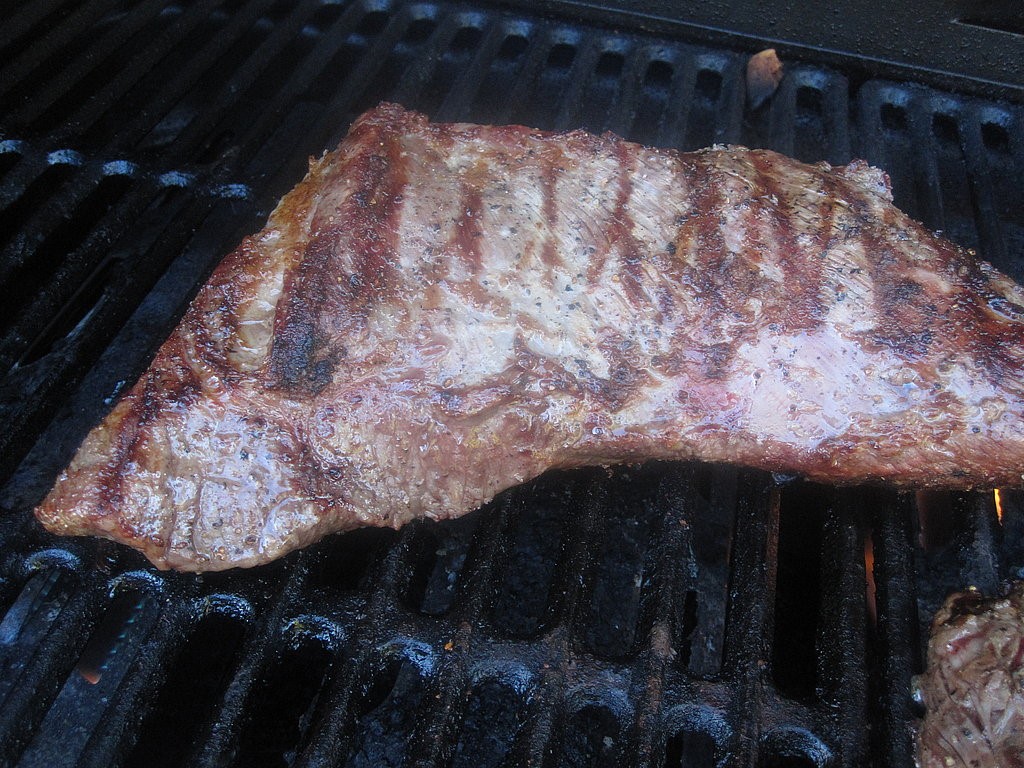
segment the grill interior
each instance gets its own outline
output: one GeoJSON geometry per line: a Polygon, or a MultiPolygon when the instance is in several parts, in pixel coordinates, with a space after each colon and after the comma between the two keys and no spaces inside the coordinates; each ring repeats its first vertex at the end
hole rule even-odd
{"type": "Polygon", "coordinates": [[[613,131],[644,143],[692,149],[720,141],[772,148],[804,160],[844,163],[858,156],[889,171],[897,205],[1024,282],[1024,107],[880,77],[870,69],[788,57],[786,76],[770,104],[753,113],[745,108],[745,50],[480,3],[290,0],[46,0],[9,7],[0,30],[0,365],[0,664],[0,763],[24,766],[401,766],[913,766],[909,677],[919,671],[929,618],[947,592],[971,584],[990,592],[1024,566],[1024,493],[1003,491],[1000,520],[991,494],[902,494],[876,489],[834,489],[727,467],[669,464],[552,474],[503,494],[486,508],[458,521],[339,535],[256,571],[190,576],[154,572],[134,553],[98,540],[58,540],[41,532],[30,512],[84,435],[146,363],[210,270],[304,173],[306,158],[336,144],[356,114],[386,98],[443,119],[613,131]]]}

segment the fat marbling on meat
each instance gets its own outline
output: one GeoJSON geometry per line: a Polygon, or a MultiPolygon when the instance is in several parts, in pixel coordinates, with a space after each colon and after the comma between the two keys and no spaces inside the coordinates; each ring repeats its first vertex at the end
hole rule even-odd
{"type": "Polygon", "coordinates": [[[53,532],[102,535],[136,547],[160,567],[204,570],[261,564],[334,531],[464,515],[506,488],[556,468],[664,458],[730,462],[832,482],[966,487],[1021,483],[1024,466],[1024,291],[1007,277],[911,220],[893,206],[886,176],[863,163],[807,165],[768,151],[720,146],[692,153],[642,147],[609,134],[552,133],[521,127],[431,123],[422,115],[386,103],[358,118],[338,149],[311,163],[308,176],[283,198],[262,231],[245,239],[219,266],[146,372],[84,443],[36,514],[53,532]]]}

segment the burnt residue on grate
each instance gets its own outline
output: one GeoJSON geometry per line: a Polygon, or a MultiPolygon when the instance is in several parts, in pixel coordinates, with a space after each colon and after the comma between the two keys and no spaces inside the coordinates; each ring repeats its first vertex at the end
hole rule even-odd
{"type": "Polygon", "coordinates": [[[746,52],[684,42],[614,27],[471,3],[301,0],[43,0],[7,10],[0,38],[0,335],[0,601],[0,763],[16,765],[435,765],[912,766],[910,677],[919,670],[927,623],[946,591],[972,584],[990,590],[1024,568],[1024,505],[1020,494],[902,494],[875,489],[833,489],[731,468],[669,464],[548,474],[461,520],[339,535],[256,571],[189,576],[153,572],[136,553],[91,540],[58,540],[40,531],[29,513],[80,440],[140,371],[210,270],[303,174],[307,157],[334,145],[357,113],[387,98],[444,119],[611,131],[651,144],[691,149],[722,141],[776,149],[804,160],[843,163],[859,156],[887,170],[898,205],[1020,279],[1024,278],[1024,108],[793,60],[772,100],[752,113],[745,108],[746,52]]]}

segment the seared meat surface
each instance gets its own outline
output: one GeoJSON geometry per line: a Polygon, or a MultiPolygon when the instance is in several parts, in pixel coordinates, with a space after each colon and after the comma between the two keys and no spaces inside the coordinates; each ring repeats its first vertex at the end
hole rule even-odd
{"type": "Polygon", "coordinates": [[[1005,598],[986,598],[973,589],[950,596],[933,620],[926,671],[917,681],[917,692],[927,710],[918,734],[918,763],[921,768],[1024,768],[1024,582],[1017,582],[1005,598]]]}
{"type": "Polygon", "coordinates": [[[905,485],[984,486],[1021,483],[1024,467],[1024,290],[894,209],[884,173],[857,162],[845,167],[809,166],[767,151],[717,147],[687,155],[578,131],[558,135],[520,127],[436,124],[392,104],[359,117],[339,149],[312,163],[307,178],[283,198],[265,226],[222,262],[145,374],[87,439],[36,514],[54,532],[106,536],[141,549],[157,566],[199,570],[261,564],[333,531],[463,515],[504,489],[553,468],[671,458],[732,462],[839,483],[878,481],[905,485]]]}

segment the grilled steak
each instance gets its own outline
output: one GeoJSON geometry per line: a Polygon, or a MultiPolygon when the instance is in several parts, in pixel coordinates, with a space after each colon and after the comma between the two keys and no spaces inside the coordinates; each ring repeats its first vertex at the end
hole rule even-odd
{"type": "Polygon", "coordinates": [[[917,694],[927,709],[918,733],[918,763],[921,768],[948,768],[952,765],[979,768],[1024,768],[1024,582],[1020,582],[1003,598],[985,598],[976,591],[960,592],[949,597],[933,621],[926,671],[917,681],[917,694]]]}
{"type": "Polygon", "coordinates": [[[200,570],[261,564],[333,531],[465,514],[504,489],[555,467],[673,458],[732,462],[839,483],[875,482],[968,487],[1020,483],[1024,465],[1024,290],[894,209],[885,174],[860,162],[839,168],[805,165],[771,152],[718,147],[690,154],[641,147],[610,135],[429,122],[421,115],[385,104],[359,118],[338,150],[312,163],[308,177],[284,197],[264,228],[223,261],[141,379],[87,439],[36,514],[53,532],[103,535],[139,548],[158,566],[200,570]]]}

